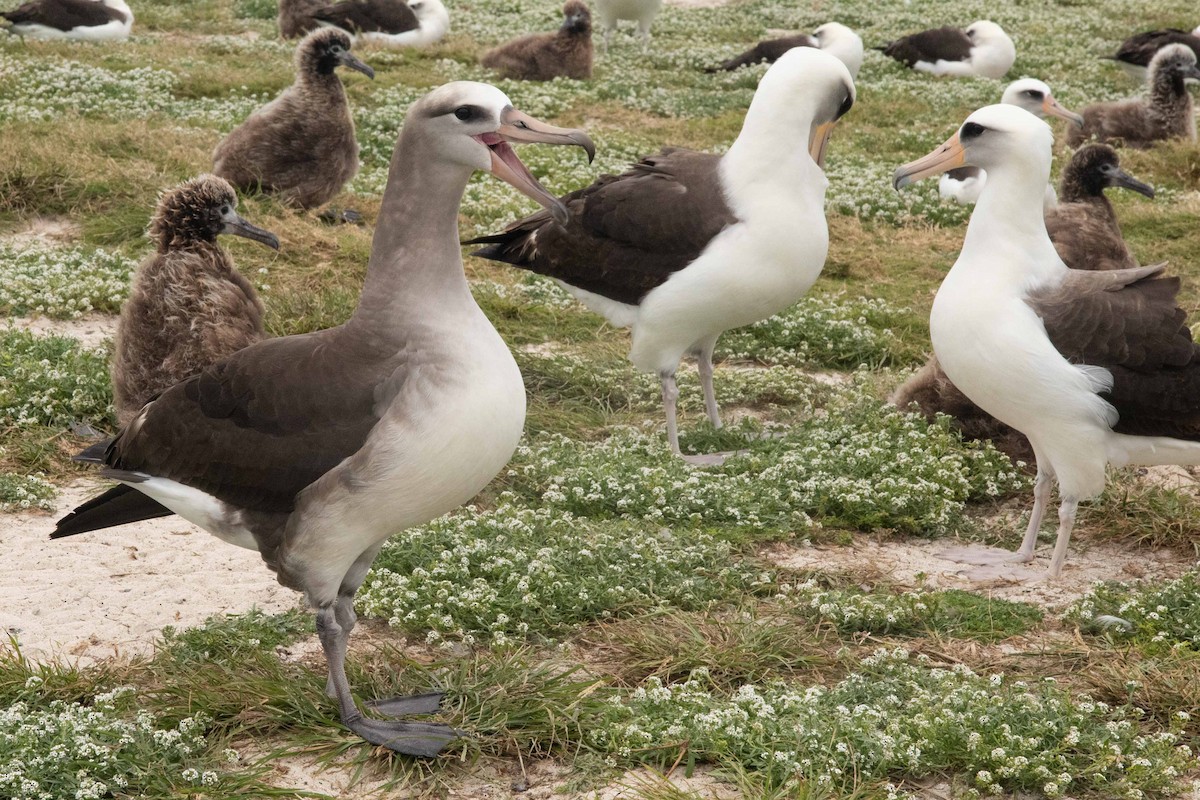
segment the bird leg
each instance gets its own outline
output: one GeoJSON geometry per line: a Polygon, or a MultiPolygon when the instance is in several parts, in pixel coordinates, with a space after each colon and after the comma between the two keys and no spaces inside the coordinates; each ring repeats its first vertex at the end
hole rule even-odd
{"type": "Polygon", "coordinates": [[[1060,503],[1059,512],[1059,524],[1056,543],[1047,577],[1056,578],[1061,574],[1062,567],[1066,557],[1068,545],[1073,528],[1079,500],[1072,498],[1063,498],[1060,503]]]}
{"type": "Polygon", "coordinates": [[[940,558],[961,563],[980,565],[985,568],[969,571],[966,576],[973,579],[1012,578],[1033,577],[1018,570],[1004,569],[1003,565],[1033,562],[1034,550],[1052,488],[1052,473],[1039,468],[1034,489],[1034,503],[1029,522],[1020,547],[1015,553],[998,548],[973,545],[950,548],[935,554],[940,558]]]}
{"type": "Polygon", "coordinates": [[[666,418],[668,439],[672,452],[677,455],[681,455],[678,438],[677,419],[677,408],[678,390],[674,373],[660,373],[664,408],[666,418]]]}
{"type": "Polygon", "coordinates": [[[648,21],[639,21],[639,35],[642,40],[642,53],[645,54],[649,51],[650,37],[650,31],[651,23],[648,21]]]}
{"type": "Polygon", "coordinates": [[[1027,563],[1034,561],[1034,550],[1051,492],[1051,474],[1039,468],[1034,487],[1034,504],[1031,512],[1031,516],[1020,548],[1017,552],[1014,560],[1027,563]]]}
{"type": "Polygon", "coordinates": [[[697,365],[705,402],[706,410],[710,421],[714,428],[719,429],[723,426],[717,405],[713,383],[713,368],[712,357],[716,341],[703,345],[697,353],[697,365]]]}
{"type": "MultiPolygon", "coordinates": [[[[434,757],[451,741],[459,737],[461,733],[443,724],[380,720],[364,717],[355,704],[345,672],[346,642],[348,634],[339,623],[337,607],[342,602],[340,597],[336,603],[319,608],[316,616],[317,630],[328,664],[330,685],[338,702],[341,722],[371,744],[382,746],[402,754],[424,757],[434,757]]],[[[413,707],[420,709],[429,708],[428,695],[414,699],[413,707]]]]}

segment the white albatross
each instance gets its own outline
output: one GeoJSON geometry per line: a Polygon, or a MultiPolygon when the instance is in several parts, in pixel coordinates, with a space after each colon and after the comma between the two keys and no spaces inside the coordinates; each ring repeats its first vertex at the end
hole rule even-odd
{"type": "Polygon", "coordinates": [[[992,105],[972,113],[957,133],[929,155],[898,168],[894,180],[895,188],[967,163],[985,169],[989,177],[973,213],[960,255],[936,294],[930,317],[931,339],[936,356],[955,386],[982,409],[1028,436],[1038,463],[1033,510],[1021,547],[1015,554],[974,548],[945,557],[985,564],[1033,561],[1036,540],[1055,479],[1060,489],[1059,526],[1048,575],[1057,576],[1063,567],[1079,501],[1098,495],[1104,489],[1106,465],[1200,464],[1200,442],[1174,438],[1171,433],[1200,438],[1194,425],[1198,411],[1194,388],[1200,361],[1183,313],[1174,303],[1180,281],[1161,278],[1162,265],[1102,272],[1070,270],[1059,257],[1047,233],[1041,201],[1050,170],[1053,135],[1047,123],[1012,105],[992,105]],[[1060,329],[1053,342],[1046,329],[1060,329]]]}
{"type": "Polygon", "coordinates": [[[607,175],[562,199],[572,214],[564,224],[541,212],[513,223],[504,232],[467,242],[489,244],[478,255],[555,278],[575,297],[616,326],[633,328],[630,360],[641,370],[656,373],[661,379],[669,445],[678,455],[676,370],[685,354],[696,354],[708,415],[714,427],[722,426],[712,385],[712,355],[718,337],[726,330],[748,325],[783,311],[803,297],[821,274],[830,244],[823,203],[828,182],[823,170],[824,152],[833,126],[854,105],[855,87],[847,67],[836,57],[815,48],[791,48],[766,71],[758,86],[738,137],[724,156],[668,147],[618,176],[607,175]]]}
{"type": "MultiPolygon", "coordinates": [[[[1078,126],[1083,126],[1083,117],[1061,106],[1054,97],[1049,86],[1042,81],[1030,77],[1010,83],[1001,97],[1001,103],[1018,106],[1043,119],[1047,114],[1068,120],[1078,126]]],[[[939,195],[943,201],[951,201],[964,205],[976,203],[987,178],[986,173],[977,167],[967,166],[945,172],[939,180],[939,195]]],[[[1058,201],[1054,185],[1047,182],[1043,206],[1048,210],[1055,207],[1058,201]]]]}

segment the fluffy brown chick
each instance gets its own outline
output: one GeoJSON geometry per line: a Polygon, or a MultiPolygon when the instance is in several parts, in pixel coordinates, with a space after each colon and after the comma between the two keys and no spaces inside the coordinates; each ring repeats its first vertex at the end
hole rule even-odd
{"type": "Polygon", "coordinates": [[[500,73],[507,78],[542,81],[561,76],[579,80],[591,78],[593,56],[591,14],[586,4],[580,0],[569,0],[563,7],[564,22],[554,33],[536,33],[518,37],[487,52],[481,59],[481,64],[500,73]]]}
{"type": "Polygon", "coordinates": [[[1187,45],[1173,44],[1160,49],[1149,65],[1149,97],[1087,106],[1082,111],[1084,126],[1068,130],[1068,142],[1073,148],[1093,138],[1100,142],[1113,142],[1140,149],[1148,147],[1156,141],[1172,139],[1196,139],[1196,128],[1192,110],[1192,99],[1184,84],[1187,78],[1200,79],[1196,55],[1187,45]]]}
{"type": "Polygon", "coordinates": [[[256,111],[219,143],[213,154],[213,172],[244,192],[260,191],[279,194],[284,201],[304,209],[319,206],[333,198],[356,173],[359,165],[355,128],[344,88],[334,69],[343,65],[374,78],[374,71],[351,53],[351,36],[337,28],[322,28],[307,35],[298,45],[295,56],[296,80],[281,95],[256,111]]]}
{"type": "Polygon", "coordinates": [[[1076,151],[1062,175],[1058,206],[1047,211],[1045,217],[1047,230],[1059,255],[1068,266],[1074,269],[1101,270],[1121,269],[1140,266],[1123,238],[1113,207],[1103,192],[1106,188],[1114,186],[1127,188],[1153,198],[1155,189],[1131,176],[1120,168],[1118,155],[1114,149],[1104,144],[1089,144],[1076,151]]]}
{"type": "Polygon", "coordinates": [[[127,424],[146,402],[171,386],[240,349],[263,338],[263,306],[251,284],[236,269],[228,252],[218,245],[217,238],[222,232],[242,236],[279,249],[276,236],[243,220],[236,212],[237,196],[228,182],[212,175],[201,175],[162,193],[148,230],[157,250],[137,267],[130,296],[121,309],[112,368],[114,398],[120,424],[127,424]]]}

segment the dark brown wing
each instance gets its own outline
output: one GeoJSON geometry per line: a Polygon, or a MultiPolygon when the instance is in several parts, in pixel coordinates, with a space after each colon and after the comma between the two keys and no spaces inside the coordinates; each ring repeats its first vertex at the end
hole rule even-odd
{"type": "Polygon", "coordinates": [[[415,14],[407,4],[401,0],[344,0],[321,8],[313,13],[313,17],[344,29],[359,32],[376,32],[388,34],[395,34],[417,29],[421,26],[415,14]]]}
{"type": "Polygon", "coordinates": [[[344,344],[328,330],[312,334],[268,340],[245,349],[164,392],[109,445],[103,461],[112,470],[143,473],[180,482],[239,507],[267,512],[291,512],[297,493],[359,449],[378,420],[374,391],[377,385],[381,361],[344,344]]]}
{"type": "Polygon", "coordinates": [[[911,67],[919,61],[933,63],[939,60],[952,61],[966,61],[970,58],[971,42],[963,30],[955,27],[947,26],[917,33],[895,40],[880,48],[887,55],[902,62],[911,67]]]}
{"type": "Polygon", "coordinates": [[[108,7],[95,0],[36,0],[23,4],[12,11],[0,14],[14,24],[40,24],[63,31],[69,31],[77,27],[93,27],[106,24],[116,19],[124,20],[124,14],[108,7]]]}
{"type": "Polygon", "coordinates": [[[731,71],[745,65],[754,64],[764,62],[773,63],[789,50],[796,47],[818,47],[817,40],[813,36],[806,34],[797,35],[762,41],[740,55],[725,61],[716,67],[707,68],[705,72],[731,71]]]}
{"type": "Polygon", "coordinates": [[[1106,397],[1120,413],[1117,432],[1200,440],[1200,352],[1192,339],[1184,311],[1175,303],[1180,279],[1160,277],[1163,264],[1133,269],[1102,272],[1071,270],[1065,282],[1055,289],[1029,296],[1028,303],[1041,315],[1053,345],[1071,362],[1106,367],[1113,373],[1114,385],[1106,397]]]}
{"type": "Polygon", "coordinates": [[[571,215],[566,227],[556,224],[548,212],[540,211],[509,226],[505,232],[467,242],[490,244],[474,255],[510,264],[564,281],[579,288],[624,303],[636,304],[650,291],[696,259],[718,233],[737,219],[725,200],[718,172],[720,156],[677,148],[665,148],[656,155],[644,158],[621,176],[605,175],[589,186],[563,197],[571,215]]]}
{"type": "Polygon", "coordinates": [[[1187,31],[1173,28],[1142,32],[1130,37],[1123,42],[1115,55],[1108,58],[1129,64],[1147,67],[1159,49],[1169,44],[1181,43],[1190,46],[1200,59],[1200,38],[1187,31]]]}

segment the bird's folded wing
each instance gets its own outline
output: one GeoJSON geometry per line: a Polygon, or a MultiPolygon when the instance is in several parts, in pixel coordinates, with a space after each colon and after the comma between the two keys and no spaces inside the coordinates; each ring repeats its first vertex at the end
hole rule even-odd
{"type": "Polygon", "coordinates": [[[1180,285],[1178,277],[1161,277],[1164,264],[1110,271],[1069,270],[1064,281],[1055,287],[1030,293],[1026,301],[1043,319],[1049,338],[1064,357],[1075,363],[1124,368],[1144,373],[1190,364],[1196,357],[1196,348],[1186,323],[1186,313],[1177,305],[1176,298],[1180,285]]]}
{"type": "Polygon", "coordinates": [[[51,25],[59,30],[68,31],[76,27],[91,27],[103,25],[112,21],[113,16],[104,4],[95,0],[39,0],[39,2],[26,3],[3,15],[14,24],[31,23],[51,25]]]}
{"type": "Polygon", "coordinates": [[[887,44],[882,50],[885,54],[912,66],[919,61],[934,63],[938,60],[963,61],[969,59],[972,46],[971,40],[961,29],[948,26],[924,31],[901,38],[887,44]]]}
{"type": "Polygon", "coordinates": [[[245,349],[168,390],[154,400],[109,444],[103,459],[109,469],[166,478],[196,488],[235,506],[269,512],[291,512],[297,493],[360,448],[379,418],[375,388],[379,382],[367,373],[378,369],[378,363],[328,344],[320,333],[264,341],[245,349]]]}
{"type": "Polygon", "coordinates": [[[347,30],[361,32],[395,34],[418,29],[421,25],[415,14],[407,4],[401,0],[344,0],[318,8],[313,14],[315,18],[347,30]]]}
{"type": "Polygon", "coordinates": [[[548,212],[539,212],[517,222],[502,233],[467,242],[490,244],[475,255],[512,264],[546,275],[619,302],[634,303],[696,259],[718,233],[737,220],[725,198],[718,170],[721,156],[675,148],[665,148],[656,155],[646,157],[620,176],[605,175],[591,185],[563,197],[571,216],[566,226],[557,225],[548,212]]]}

